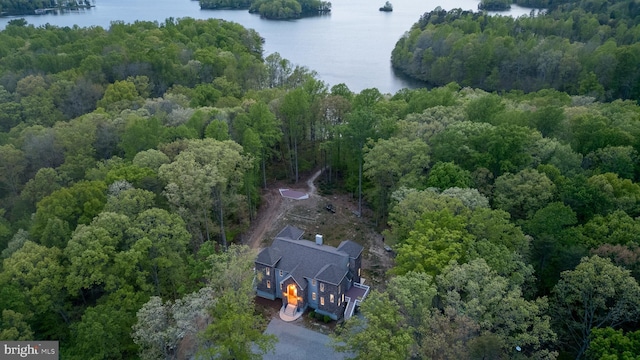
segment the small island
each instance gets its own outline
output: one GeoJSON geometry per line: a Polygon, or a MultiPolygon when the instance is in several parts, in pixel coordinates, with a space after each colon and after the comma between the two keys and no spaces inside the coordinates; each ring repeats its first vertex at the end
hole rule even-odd
{"type": "Polygon", "coordinates": [[[210,9],[214,10],[229,9],[247,9],[251,13],[259,14],[262,18],[277,20],[285,20],[296,19],[308,16],[315,16],[325,14],[331,12],[331,3],[327,1],[317,0],[199,0],[201,9],[210,9]]]}
{"type": "Polygon", "coordinates": [[[480,4],[478,5],[478,9],[480,10],[493,11],[506,11],[510,9],[511,7],[511,0],[481,0],[480,4]]]}
{"type": "Polygon", "coordinates": [[[393,7],[391,3],[388,1],[386,1],[384,5],[384,6],[379,8],[379,11],[390,12],[394,11],[393,10],[393,7]]]}

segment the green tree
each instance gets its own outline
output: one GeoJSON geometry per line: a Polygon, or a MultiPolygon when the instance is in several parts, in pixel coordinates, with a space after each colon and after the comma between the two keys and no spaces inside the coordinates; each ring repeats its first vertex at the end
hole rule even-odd
{"type": "Polygon", "coordinates": [[[564,341],[567,347],[573,350],[577,358],[581,358],[589,347],[592,329],[610,327],[615,329],[626,323],[637,321],[640,315],[640,286],[628,271],[613,265],[610,260],[594,256],[583,258],[579,265],[573,270],[563,272],[559,281],[553,291],[553,300],[551,308],[554,318],[561,330],[564,341]]]}
{"type": "Polygon", "coordinates": [[[586,249],[580,242],[580,235],[573,226],[577,224],[577,215],[570,207],[559,202],[554,202],[538,210],[532,218],[523,223],[523,228],[527,234],[532,235],[530,261],[537,275],[538,287],[538,293],[548,294],[558,281],[562,271],[573,269],[586,254],[586,249]]]}
{"type": "Polygon", "coordinates": [[[181,152],[172,163],[163,165],[159,169],[159,177],[168,183],[165,193],[170,203],[175,206],[180,214],[187,223],[192,234],[197,241],[194,250],[205,240],[209,240],[209,218],[212,208],[216,207],[220,229],[220,237],[222,246],[226,248],[227,244],[225,225],[225,203],[230,202],[238,186],[244,184],[242,180],[246,171],[251,167],[250,158],[243,154],[241,146],[231,140],[222,142],[211,139],[203,140],[192,140],[187,143],[187,149],[181,152]]]}
{"type": "Polygon", "coordinates": [[[120,192],[115,195],[111,195],[107,198],[107,202],[102,210],[105,212],[113,212],[125,215],[131,218],[144,211],[155,206],[155,194],[145,190],[139,189],[129,189],[120,192]]]}
{"type": "Polygon", "coordinates": [[[497,351],[503,357],[513,357],[515,346],[520,346],[528,357],[543,359],[554,359],[557,354],[549,350],[556,340],[556,335],[551,328],[551,318],[546,314],[547,302],[544,297],[531,302],[523,297],[521,288],[504,277],[497,275],[483,259],[477,259],[465,264],[459,265],[453,262],[443,270],[441,275],[437,276],[436,281],[443,308],[452,308],[458,314],[467,316],[479,325],[481,334],[489,333],[496,338],[478,338],[470,350],[484,352],[486,357],[486,350],[497,351]],[[482,345],[482,341],[490,344],[482,345]]]}
{"type": "Polygon", "coordinates": [[[28,240],[23,246],[9,257],[3,261],[3,270],[0,274],[0,288],[15,285],[25,296],[24,298],[30,310],[36,315],[33,330],[43,336],[52,335],[64,336],[65,331],[61,328],[63,324],[70,321],[65,295],[64,280],[66,271],[62,263],[63,259],[62,252],[56,248],[48,248],[28,240]]]}
{"type": "Polygon", "coordinates": [[[278,107],[278,113],[282,119],[286,140],[286,144],[289,154],[290,168],[292,180],[297,183],[299,179],[299,158],[298,145],[303,139],[308,127],[310,104],[309,94],[300,87],[291,91],[287,92],[278,107]]]}
{"type": "Polygon", "coordinates": [[[255,253],[246,246],[231,245],[225,252],[212,255],[208,260],[212,266],[209,281],[214,292],[218,295],[209,310],[211,321],[202,335],[207,345],[201,350],[201,354],[222,359],[259,359],[265,353],[273,349],[275,336],[264,334],[266,320],[260,315],[256,315],[254,301],[255,296],[253,284],[254,276],[252,269],[254,265],[255,253]]]}
{"type": "Polygon", "coordinates": [[[17,196],[20,192],[21,186],[23,182],[22,178],[26,167],[26,163],[24,154],[22,150],[16,148],[10,144],[0,146],[0,183],[5,190],[5,191],[14,196],[17,196]]]}
{"type": "Polygon", "coordinates": [[[185,274],[187,246],[191,237],[187,230],[184,222],[179,215],[170,213],[163,209],[152,208],[142,212],[132,221],[131,226],[128,230],[128,236],[141,248],[146,250],[144,259],[138,266],[149,277],[149,281],[153,286],[155,295],[160,296],[175,298],[185,290],[185,274]]]}
{"type": "Polygon", "coordinates": [[[373,359],[405,359],[410,357],[410,351],[414,342],[409,329],[399,310],[399,304],[390,298],[387,293],[380,293],[374,290],[368,296],[361,306],[360,310],[362,317],[353,317],[347,321],[342,331],[333,338],[333,346],[337,351],[354,353],[353,359],[373,359]]]}
{"type": "Polygon", "coordinates": [[[0,340],[21,341],[28,341],[34,339],[34,334],[27,320],[28,320],[27,316],[9,309],[2,309],[2,316],[0,319],[0,340]]]}
{"type": "Polygon", "coordinates": [[[472,184],[471,176],[469,172],[461,168],[453,162],[437,162],[430,170],[428,179],[426,185],[429,187],[434,187],[443,190],[453,187],[464,188],[469,188],[472,184]]]}
{"type": "Polygon", "coordinates": [[[132,161],[133,165],[142,168],[148,168],[157,172],[157,171],[161,165],[170,163],[171,162],[168,156],[160,151],[153,149],[142,151],[136,153],[132,161]]]}
{"type": "Polygon", "coordinates": [[[505,211],[509,212],[514,219],[527,219],[534,215],[535,211],[545,206],[553,200],[556,195],[556,187],[546,175],[531,169],[527,169],[521,171],[516,174],[507,173],[497,178],[495,183],[494,200],[494,206],[505,211]]]}
{"type": "Polygon", "coordinates": [[[123,81],[116,81],[112,84],[108,85],[102,98],[97,104],[100,107],[113,111],[120,111],[132,107],[134,101],[140,98],[140,96],[135,83],[129,80],[125,80],[123,81]]]}
{"type": "Polygon", "coordinates": [[[90,300],[94,300],[101,295],[104,290],[112,291],[118,286],[119,280],[112,270],[114,265],[115,255],[122,239],[112,235],[104,228],[97,226],[89,226],[81,225],[76,230],[65,248],[64,253],[69,262],[68,270],[69,274],[66,279],[66,286],[70,294],[74,296],[84,296],[85,291],[90,300]]]}
{"type": "Polygon", "coordinates": [[[437,274],[452,260],[466,261],[469,247],[474,240],[473,236],[466,230],[467,218],[461,215],[454,215],[448,208],[440,211],[423,213],[421,220],[416,221],[413,229],[404,243],[397,247],[396,265],[392,272],[402,275],[411,271],[422,272],[433,275],[437,274]]]}
{"type": "Polygon", "coordinates": [[[138,350],[130,335],[135,318],[135,313],[141,306],[147,296],[141,293],[136,293],[130,286],[125,286],[116,292],[102,298],[98,305],[87,308],[84,312],[80,321],[74,323],[71,328],[73,340],[69,350],[64,355],[73,359],[127,359],[135,356],[138,350]]]}
{"type": "Polygon", "coordinates": [[[124,151],[125,159],[132,160],[139,152],[155,148],[159,145],[164,138],[166,130],[162,125],[159,119],[155,117],[148,118],[140,117],[136,115],[132,115],[127,118],[126,125],[120,140],[119,147],[124,151]]]}
{"type": "Polygon", "coordinates": [[[266,160],[271,154],[271,148],[279,142],[282,136],[281,124],[265,103],[261,102],[255,102],[249,109],[248,113],[239,114],[234,120],[234,126],[240,133],[244,133],[248,129],[258,136],[259,145],[255,154],[253,154],[260,162],[261,165],[263,185],[266,189],[266,160]]]}
{"type": "Polygon", "coordinates": [[[55,191],[61,188],[61,180],[56,170],[51,168],[41,168],[35,175],[35,177],[31,178],[25,185],[20,194],[20,197],[31,204],[35,209],[35,205],[41,200],[55,191]]]}
{"type": "Polygon", "coordinates": [[[391,192],[401,186],[413,187],[418,188],[425,183],[427,170],[429,166],[429,146],[423,141],[418,139],[411,141],[404,138],[393,137],[389,139],[380,139],[365,150],[363,173],[374,185],[372,198],[377,205],[379,213],[379,218],[383,219],[387,212],[387,206],[391,192]]]}
{"type": "Polygon", "coordinates": [[[391,244],[401,244],[408,238],[410,233],[413,230],[415,222],[421,219],[424,213],[431,211],[440,211],[448,208],[454,215],[466,210],[461,200],[455,197],[443,196],[432,191],[428,190],[419,191],[414,189],[401,188],[392,194],[392,198],[395,203],[390,209],[388,223],[390,228],[384,231],[386,237],[385,241],[391,244]]]}
{"type": "Polygon", "coordinates": [[[55,191],[50,195],[41,200],[38,204],[30,232],[34,240],[44,245],[63,248],[70,237],[71,232],[75,229],[78,224],[89,224],[94,217],[101,212],[106,202],[106,184],[96,181],[81,181],[68,188],[63,188],[55,191]]]}
{"type": "Polygon", "coordinates": [[[616,330],[610,327],[600,328],[592,329],[590,343],[586,355],[586,359],[623,359],[636,360],[640,359],[640,331],[631,331],[624,333],[622,329],[616,330]]]}
{"type": "Polygon", "coordinates": [[[605,147],[588,154],[585,158],[588,168],[593,169],[599,173],[615,173],[621,178],[634,180],[636,176],[636,170],[639,157],[637,152],[632,146],[625,146],[623,147],[605,147]]]}

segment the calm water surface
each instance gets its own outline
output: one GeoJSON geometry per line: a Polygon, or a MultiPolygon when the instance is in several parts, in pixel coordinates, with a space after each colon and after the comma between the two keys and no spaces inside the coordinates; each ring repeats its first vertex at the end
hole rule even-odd
{"type": "MultiPolygon", "coordinates": [[[[57,26],[100,26],[107,29],[112,21],[136,22],[136,20],[161,22],[170,17],[176,18],[189,17],[200,19],[217,18],[236,22],[247,28],[254,28],[265,39],[264,56],[277,52],[295,64],[304,66],[318,73],[318,77],[330,86],[344,82],[352,91],[359,92],[364,89],[374,87],[385,93],[393,93],[405,87],[419,87],[423,85],[394,73],[390,63],[391,52],[397,41],[423,14],[439,6],[446,10],[457,8],[476,10],[479,0],[391,0],[395,10],[390,13],[381,12],[377,9],[384,4],[384,0],[332,0],[332,10],[329,15],[289,21],[265,20],[244,10],[200,10],[198,2],[191,0],[96,0],[94,8],[68,13],[24,16],[28,23],[38,26],[48,23],[57,26]]],[[[530,9],[514,6],[510,11],[502,14],[516,17],[529,14],[530,9]]],[[[0,30],[4,28],[11,18],[0,18],[0,30]]]]}

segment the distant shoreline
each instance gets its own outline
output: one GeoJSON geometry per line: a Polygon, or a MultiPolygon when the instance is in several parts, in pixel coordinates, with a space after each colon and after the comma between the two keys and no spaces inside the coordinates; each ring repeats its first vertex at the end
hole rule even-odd
{"type": "Polygon", "coordinates": [[[44,15],[50,13],[63,13],[69,11],[79,10],[84,9],[89,9],[96,6],[91,4],[78,4],[71,6],[64,6],[44,8],[33,9],[29,9],[24,11],[4,11],[0,13],[0,17],[14,17],[23,16],[40,15],[44,15]]]}

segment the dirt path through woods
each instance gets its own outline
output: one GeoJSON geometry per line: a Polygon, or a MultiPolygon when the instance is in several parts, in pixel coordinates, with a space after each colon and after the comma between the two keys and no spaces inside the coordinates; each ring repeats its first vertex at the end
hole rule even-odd
{"type": "MultiPolygon", "coordinates": [[[[288,206],[283,206],[298,201],[309,201],[303,200],[283,199],[279,191],[283,186],[279,182],[271,185],[266,189],[263,195],[263,205],[259,210],[256,219],[249,229],[247,244],[251,249],[256,249],[260,248],[265,235],[271,228],[286,212],[288,206]]],[[[315,197],[317,192],[314,182],[320,175],[323,169],[320,169],[311,175],[306,181],[307,188],[306,190],[310,198],[315,197]]]]}

